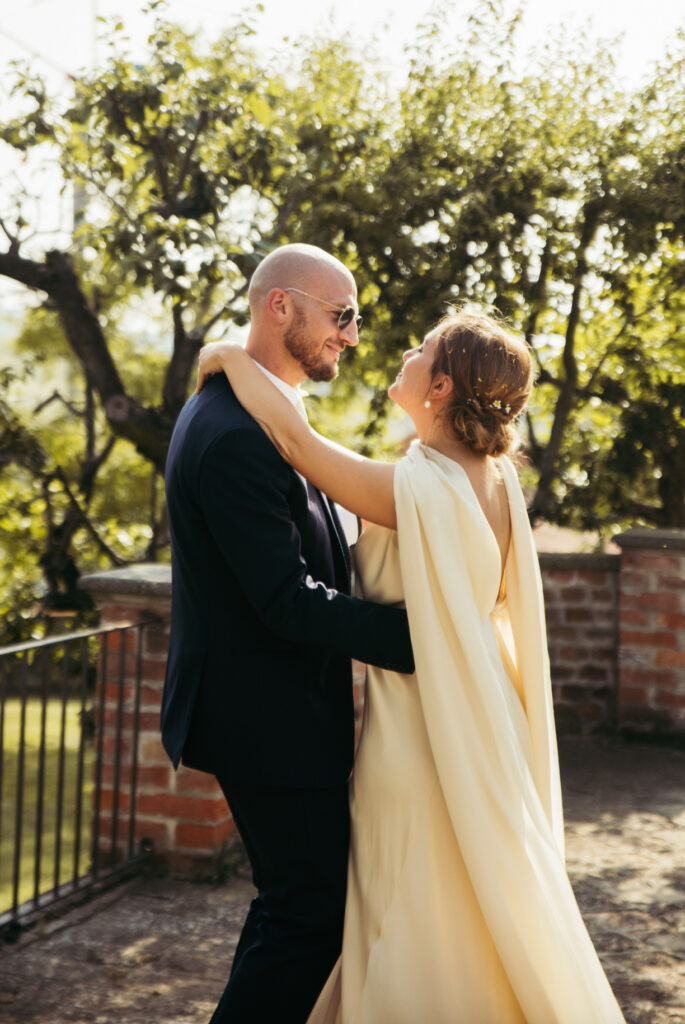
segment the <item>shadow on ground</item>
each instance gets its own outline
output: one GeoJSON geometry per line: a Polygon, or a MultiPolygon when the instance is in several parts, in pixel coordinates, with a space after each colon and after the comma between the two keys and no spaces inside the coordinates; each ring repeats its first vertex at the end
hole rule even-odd
{"type": "MultiPolygon", "coordinates": [[[[572,739],[560,744],[565,803],[568,869],[583,915],[629,1024],[685,1024],[685,749],[615,741],[572,739]]],[[[207,1024],[227,977],[240,928],[253,892],[248,873],[244,871],[218,886],[177,880],[137,878],[102,896],[0,951],[0,1019],[8,1024],[66,1024],[146,1024],[158,1020],[178,1024],[207,1024]]]]}

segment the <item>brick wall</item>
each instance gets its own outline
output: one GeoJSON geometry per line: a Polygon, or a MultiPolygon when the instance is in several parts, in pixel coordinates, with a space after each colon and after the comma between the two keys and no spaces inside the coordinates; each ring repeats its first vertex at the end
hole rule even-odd
{"type": "MultiPolygon", "coordinates": [[[[215,777],[180,766],[175,773],[160,740],[160,709],[167,649],[170,612],[168,567],[147,565],[91,577],[88,582],[101,607],[103,622],[154,620],[144,630],[140,663],[140,702],[137,720],[138,762],[136,784],[135,844],[144,843],[169,869],[196,876],[215,875],[231,852],[237,832],[215,777]]],[[[127,633],[110,635],[107,642],[108,681],[104,697],[104,723],[97,722],[96,751],[101,741],[100,729],[104,729],[102,744],[100,839],[101,850],[110,850],[115,790],[115,758],[119,692],[119,642],[125,637],[122,720],[122,759],[119,782],[120,825],[117,838],[120,849],[125,847],[128,837],[128,813],[132,780],[130,750],[135,734],[135,685],[138,655],[135,630],[127,633]]],[[[95,698],[99,708],[100,689],[95,698]]]]}
{"type": "MultiPolygon", "coordinates": [[[[621,555],[540,555],[548,628],[548,638],[557,724],[560,733],[623,730],[685,736],[685,531],[630,530],[617,539],[621,555]]],[[[236,830],[220,790],[211,776],[182,768],[174,772],[159,739],[159,714],[168,636],[170,605],[170,570],[167,566],[144,565],[90,576],[84,582],[102,608],[104,621],[154,618],[156,624],[145,628],[141,662],[140,712],[135,716],[135,678],[137,654],[126,650],[122,728],[124,744],[132,747],[137,727],[138,771],[136,799],[136,841],[149,840],[171,869],[213,874],[233,849],[236,830]]],[[[105,688],[105,728],[102,770],[103,848],[111,838],[114,774],[112,730],[116,728],[119,687],[110,683],[105,688]]],[[[355,663],[355,705],[358,737],[363,707],[363,667],[355,663]]],[[[120,782],[120,808],[124,809],[132,791],[130,775],[122,764],[120,782]]],[[[114,650],[108,652],[108,663],[118,656],[114,650]]]]}
{"type": "Polygon", "coordinates": [[[632,530],[617,539],[622,549],[620,583],[618,656],[619,666],[619,727],[627,732],[685,733],[685,531],[632,530]]]}
{"type": "Polygon", "coordinates": [[[557,729],[561,733],[585,733],[602,729],[611,730],[616,726],[618,595],[620,556],[597,554],[540,554],[540,564],[544,591],[548,641],[557,729]]]}

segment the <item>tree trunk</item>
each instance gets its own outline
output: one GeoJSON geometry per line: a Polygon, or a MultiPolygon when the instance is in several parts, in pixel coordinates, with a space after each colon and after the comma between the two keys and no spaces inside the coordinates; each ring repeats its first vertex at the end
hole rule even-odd
{"type": "Polygon", "coordinates": [[[175,416],[170,412],[143,407],[127,394],[109,350],[99,321],[89,306],[73,268],[73,261],[68,253],[53,250],[47,253],[44,264],[26,259],[13,252],[0,253],[0,273],[36,290],[44,291],[53,301],[68,342],[82,367],[87,383],[99,396],[109,425],[113,433],[130,441],[158,470],[163,471],[167,451],[175,416]]]}
{"type": "Polygon", "coordinates": [[[600,206],[596,199],[585,205],[584,218],[573,280],[573,291],[562,356],[564,375],[555,409],[552,428],[549,440],[542,454],[539,465],[540,474],[536,491],[531,506],[530,515],[533,522],[548,515],[554,500],[553,484],[558,474],[558,459],[569,416],[577,402],[578,382],[578,370],[575,352],[576,333],[579,321],[584,279],[588,269],[587,252],[595,233],[600,215],[600,206]]]}

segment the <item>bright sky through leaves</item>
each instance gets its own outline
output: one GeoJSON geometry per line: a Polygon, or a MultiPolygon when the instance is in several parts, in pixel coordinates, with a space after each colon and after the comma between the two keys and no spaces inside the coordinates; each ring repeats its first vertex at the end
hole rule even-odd
{"type": "MultiPolygon", "coordinates": [[[[386,0],[351,0],[327,5],[306,0],[262,0],[263,14],[256,15],[257,3],[240,0],[195,0],[191,5],[179,0],[171,0],[161,12],[191,29],[201,28],[208,37],[214,37],[241,12],[251,10],[259,20],[259,39],[267,48],[287,47],[286,39],[305,34],[341,34],[364,43],[377,34],[383,59],[400,69],[402,65],[402,47],[413,38],[416,25],[434,5],[433,0],[416,0],[410,5],[390,3],[386,0]]],[[[151,21],[141,13],[141,0],[24,0],[22,4],[8,5],[0,18],[0,66],[6,67],[8,60],[29,56],[29,50],[44,57],[43,66],[74,73],[90,64],[103,45],[94,42],[95,18],[119,15],[134,45],[142,49],[151,21]]],[[[552,0],[527,0],[521,35],[522,51],[557,31],[561,23],[578,26],[592,18],[592,34],[604,37],[624,36],[616,51],[621,73],[636,84],[653,61],[659,58],[685,15],[680,0],[602,0],[552,0]]],[[[473,3],[456,1],[442,4],[446,23],[455,23],[473,8],[473,3]]]]}

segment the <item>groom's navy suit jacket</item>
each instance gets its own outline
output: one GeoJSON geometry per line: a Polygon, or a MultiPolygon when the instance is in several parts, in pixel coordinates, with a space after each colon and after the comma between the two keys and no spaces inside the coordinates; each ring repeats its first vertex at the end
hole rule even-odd
{"type": "Polygon", "coordinates": [[[334,506],[285,462],[259,426],[238,403],[224,374],[212,376],[199,395],[186,402],[173,433],[166,467],[166,489],[172,551],[172,604],[170,641],[161,717],[163,743],[175,766],[179,762],[238,780],[289,786],[327,786],[346,781],[352,766],[354,729],[350,657],[405,672],[414,670],[405,612],[349,597],[349,553],[334,506]]]}

